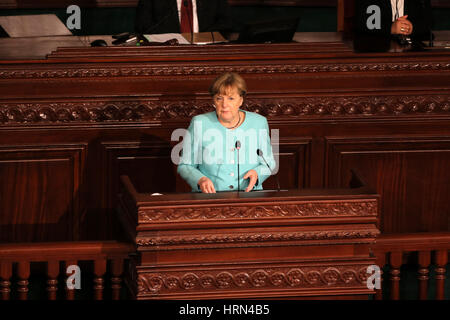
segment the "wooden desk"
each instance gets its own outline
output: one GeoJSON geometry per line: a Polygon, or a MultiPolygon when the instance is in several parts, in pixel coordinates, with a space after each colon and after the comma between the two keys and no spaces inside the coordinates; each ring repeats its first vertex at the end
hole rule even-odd
{"type": "Polygon", "coordinates": [[[111,36],[100,35],[98,36],[59,36],[37,37],[5,38],[0,38],[0,59],[5,60],[39,60],[46,59],[49,54],[61,47],[90,47],[90,43],[95,40],[100,39],[105,40],[110,47],[113,40],[111,36]]]}
{"type": "Polygon", "coordinates": [[[132,267],[130,281],[137,299],[153,299],[294,298],[367,298],[373,291],[367,288],[367,267],[374,264],[375,258],[369,253],[379,232],[376,226],[378,210],[378,196],[370,192],[367,188],[331,190],[296,190],[272,192],[196,194],[192,193],[154,196],[137,192],[127,176],[122,176],[121,203],[119,214],[130,238],[136,243],[139,255],[136,259],[136,267],[132,267]]]}
{"type": "MultiPolygon", "coordinates": [[[[113,38],[109,35],[93,35],[89,36],[67,36],[8,38],[0,38],[0,60],[39,60],[46,59],[49,54],[51,59],[54,54],[60,54],[68,52],[66,48],[71,48],[72,52],[76,52],[81,53],[83,48],[89,50],[84,53],[89,57],[96,51],[102,48],[90,48],[90,43],[95,40],[101,39],[106,41],[107,45],[116,49],[110,49],[108,56],[115,50],[119,47],[123,49],[124,45],[116,46],[112,45],[113,38]]],[[[299,43],[303,44],[302,51],[308,48],[317,53],[321,50],[319,44],[328,52],[337,52],[339,51],[352,52],[352,42],[341,32],[296,32],[293,38],[293,42],[299,43]]],[[[444,45],[450,43],[450,31],[434,31],[436,50],[441,50],[444,45]]],[[[238,39],[238,34],[230,34],[227,39],[234,40],[238,39]]],[[[406,51],[394,45],[391,49],[394,52],[406,51]]],[[[201,51],[208,51],[208,47],[202,47],[201,51]]],[[[148,53],[149,51],[139,49],[138,50],[148,53]]],[[[153,46],[152,50],[157,51],[153,46]]]]}

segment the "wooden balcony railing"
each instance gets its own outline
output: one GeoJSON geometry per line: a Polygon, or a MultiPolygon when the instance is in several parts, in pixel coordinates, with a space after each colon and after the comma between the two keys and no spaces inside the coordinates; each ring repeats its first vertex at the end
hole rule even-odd
{"type": "MultiPolygon", "coordinates": [[[[107,262],[110,261],[109,269],[111,288],[111,298],[119,301],[122,284],[122,275],[124,268],[124,262],[135,249],[133,244],[124,243],[113,241],[98,241],[94,242],[64,242],[42,243],[18,243],[0,244],[0,299],[5,300],[11,299],[11,279],[14,275],[12,270],[16,270],[17,286],[17,296],[19,300],[28,300],[30,268],[32,262],[47,262],[46,277],[48,300],[57,300],[58,278],[60,271],[60,263],[64,264],[66,268],[71,265],[76,265],[80,261],[92,261],[94,266],[94,278],[93,282],[94,299],[102,301],[105,281],[104,276],[107,271],[107,262]]],[[[72,301],[75,297],[75,289],[70,289],[66,286],[65,298],[72,301]]]]}
{"type": "MultiPolygon", "coordinates": [[[[135,250],[134,244],[111,241],[98,241],[94,242],[70,242],[7,244],[0,244],[0,299],[8,301],[11,297],[11,293],[13,286],[16,290],[17,299],[24,300],[28,299],[29,293],[29,281],[32,262],[46,262],[46,283],[47,299],[56,301],[58,290],[58,280],[60,276],[60,265],[64,263],[65,269],[70,265],[76,265],[80,261],[89,261],[93,263],[94,276],[92,287],[94,294],[94,299],[100,300],[104,299],[105,281],[105,273],[110,275],[110,281],[111,299],[116,300],[120,299],[120,293],[122,286],[124,263],[135,250]],[[17,283],[11,282],[13,275],[17,283]]],[[[418,287],[417,298],[423,300],[432,297],[437,300],[450,299],[445,296],[446,267],[448,263],[448,253],[450,249],[450,233],[423,233],[392,235],[380,235],[373,250],[377,258],[377,266],[389,266],[388,282],[382,282],[381,289],[376,290],[375,300],[385,298],[394,300],[403,299],[400,294],[401,267],[407,263],[406,258],[417,255],[417,275],[418,287]],[[433,265],[434,269],[435,293],[429,292],[430,272],[433,265]],[[391,293],[386,297],[386,292],[391,293]]],[[[70,300],[75,299],[75,289],[70,290],[65,286],[65,299],[70,300]]]]}
{"type": "Polygon", "coordinates": [[[417,263],[418,267],[417,274],[418,288],[417,299],[426,300],[429,295],[429,277],[431,265],[434,265],[436,288],[434,295],[434,299],[439,300],[445,299],[445,280],[446,266],[448,262],[448,253],[450,249],[450,232],[443,232],[441,233],[416,233],[412,234],[380,235],[377,239],[377,243],[374,252],[377,258],[377,265],[381,267],[386,265],[389,266],[389,287],[383,288],[383,283],[380,290],[376,290],[375,298],[379,300],[383,299],[383,293],[387,288],[390,292],[389,299],[396,300],[402,299],[400,292],[401,266],[405,264],[407,257],[413,253],[417,254],[417,263]]]}

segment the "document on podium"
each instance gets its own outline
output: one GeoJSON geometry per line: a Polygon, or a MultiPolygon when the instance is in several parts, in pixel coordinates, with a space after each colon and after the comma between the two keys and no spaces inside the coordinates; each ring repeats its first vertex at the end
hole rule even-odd
{"type": "Polygon", "coordinates": [[[163,43],[173,39],[177,39],[179,44],[190,44],[190,42],[184,37],[181,34],[177,33],[167,33],[163,34],[156,34],[144,35],[146,39],[150,42],[156,42],[163,43]]]}
{"type": "Polygon", "coordinates": [[[218,32],[202,32],[198,33],[182,33],[182,35],[189,43],[201,45],[204,44],[212,44],[229,42],[218,32]]]}
{"type": "Polygon", "coordinates": [[[72,36],[72,33],[60,19],[54,14],[39,14],[35,15],[5,16],[0,16],[0,25],[8,35],[10,38],[29,37],[59,36],[72,36]]]}
{"type": "Polygon", "coordinates": [[[205,44],[212,44],[229,42],[218,32],[202,32],[200,33],[185,33],[181,34],[175,33],[155,34],[145,35],[145,37],[149,42],[153,42],[164,43],[170,40],[175,39],[177,40],[179,44],[196,44],[200,45],[205,44]]]}

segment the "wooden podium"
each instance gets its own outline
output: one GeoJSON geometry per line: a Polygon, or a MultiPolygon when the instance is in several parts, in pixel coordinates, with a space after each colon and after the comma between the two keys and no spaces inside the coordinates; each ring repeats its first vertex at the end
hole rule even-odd
{"type": "Polygon", "coordinates": [[[367,288],[367,267],[376,263],[370,249],[379,233],[377,226],[378,196],[364,187],[348,189],[269,191],[246,193],[229,192],[213,194],[190,193],[161,195],[144,194],[136,191],[128,176],[121,176],[120,208],[119,215],[126,232],[136,244],[138,254],[131,268],[128,282],[136,299],[208,299],[239,298],[276,299],[299,298],[366,298],[375,292],[367,288]]]}

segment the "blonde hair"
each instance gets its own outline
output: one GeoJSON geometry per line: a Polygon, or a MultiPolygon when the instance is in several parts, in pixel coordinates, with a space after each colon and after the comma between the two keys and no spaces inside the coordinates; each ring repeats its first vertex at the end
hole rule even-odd
{"type": "Polygon", "coordinates": [[[241,76],[236,73],[228,72],[221,75],[214,80],[209,89],[210,96],[214,96],[219,93],[224,93],[231,88],[236,88],[240,96],[243,97],[246,95],[247,89],[245,80],[241,76]]]}

